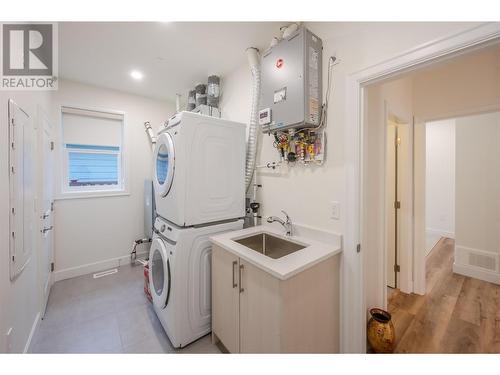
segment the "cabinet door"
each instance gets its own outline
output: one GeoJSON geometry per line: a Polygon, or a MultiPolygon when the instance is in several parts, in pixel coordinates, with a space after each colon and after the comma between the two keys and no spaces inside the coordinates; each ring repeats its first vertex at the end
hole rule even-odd
{"type": "Polygon", "coordinates": [[[239,273],[239,262],[237,257],[217,246],[213,246],[212,255],[212,330],[230,353],[239,353],[239,273]]]}
{"type": "Polygon", "coordinates": [[[240,259],[240,332],[240,353],[276,353],[280,352],[280,308],[281,302],[279,288],[280,290],[280,281],[276,278],[245,261],[240,259]]]}

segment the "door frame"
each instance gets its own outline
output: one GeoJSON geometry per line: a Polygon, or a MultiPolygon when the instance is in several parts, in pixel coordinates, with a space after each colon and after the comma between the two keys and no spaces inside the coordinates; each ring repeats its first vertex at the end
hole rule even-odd
{"type": "MultiPolygon", "coordinates": [[[[45,280],[42,279],[44,262],[41,255],[44,241],[42,231],[44,223],[41,218],[44,213],[43,201],[44,199],[44,180],[45,176],[44,165],[44,148],[42,143],[45,129],[45,123],[49,124],[50,131],[49,131],[52,142],[54,142],[54,153],[52,166],[54,171],[52,178],[52,205],[54,204],[55,198],[55,166],[56,162],[55,153],[55,127],[49,116],[41,106],[37,104],[36,125],[35,129],[37,139],[36,143],[37,147],[38,162],[37,169],[37,215],[36,219],[38,222],[37,229],[37,249],[40,249],[38,260],[38,277],[40,285],[40,300],[41,304],[40,308],[41,316],[43,319],[49,298],[45,299],[45,280]]],[[[55,264],[55,230],[52,230],[52,251],[51,262],[55,264]]],[[[50,290],[55,280],[53,269],[50,273],[49,284],[48,288],[50,290]]],[[[55,224],[54,216],[55,212],[52,210],[52,225],[55,224]]]]}
{"type": "MultiPolygon", "coordinates": [[[[342,283],[345,289],[349,285],[349,291],[342,290],[341,325],[341,352],[346,353],[353,352],[366,353],[366,323],[368,315],[366,306],[364,285],[368,277],[364,273],[364,259],[362,237],[362,214],[364,209],[363,194],[365,188],[363,184],[363,157],[366,152],[363,146],[363,140],[366,133],[366,86],[400,74],[415,70],[424,66],[484,47],[500,39],[500,23],[490,23],[482,24],[419,46],[405,53],[347,76],[346,81],[346,123],[344,141],[345,145],[346,195],[346,217],[343,230],[344,234],[342,283]]],[[[367,280],[370,282],[383,284],[384,280],[367,280]]],[[[381,267],[378,263],[372,267],[381,267]]],[[[382,307],[384,301],[378,301],[382,307]]],[[[379,269],[379,274],[385,270],[379,269]]]]}
{"type": "MultiPolygon", "coordinates": [[[[388,246],[389,241],[394,241],[395,238],[388,238],[388,210],[389,202],[386,201],[387,197],[387,178],[388,174],[387,165],[387,154],[388,142],[395,142],[388,139],[387,123],[391,122],[396,125],[396,137],[399,132],[398,128],[406,127],[407,138],[406,141],[407,146],[403,151],[397,151],[395,156],[398,163],[402,168],[408,170],[410,179],[407,186],[403,185],[397,187],[396,194],[404,209],[399,209],[399,216],[395,211],[397,227],[394,234],[399,237],[398,240],[399,246],[396,244],[396,252],[395,261],[401,268],[396,277],[399,281],[396,280],[396,288],[406,293],[413,292],[413,228],[412,217],[414,208],[413,203],[413,124],[412,119],[405,119],[395,115],[386,100],[385,102],[384,127],[384,217],[384,250],[383,255],[384,263],[384,284],[388,286],[388,246]],[[402,157],[404,151],[406,158],[402,157]]],[[[387,288],[383,288],[384,300],[387,301],[387,288]]],[[[395,175],[397,181],[400,177],[397,171],[395,175]]],[[[393,204],[395,199],[390,199],[393,204]]]]}

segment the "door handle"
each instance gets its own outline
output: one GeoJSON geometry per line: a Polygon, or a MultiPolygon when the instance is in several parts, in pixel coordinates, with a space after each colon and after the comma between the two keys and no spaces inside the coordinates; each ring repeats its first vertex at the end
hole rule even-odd
{"type": "Polygon", "coordinates": [[[238,286],[238,285],[235,279],[236,279],[235,274],[235,266],[236,266],[238,262],[237,261],[233,261],[232,266],[232,287],[235,288],[238,286]]]}
{"type": "Polygon", "coordinates": [[[43,234],[45,234],[47,232],[52,230],[53,228],[53,226],[49,226],[51,227],[46,227],[41,230],[40,232],[43,234]]]}
{"type": "Polygon", "coordinates": [[[239,283],[240,285],[239,292],[242,293],[244,292],[244,289],[242,283],[242,274],[244,269],[244,265],[241,264],[239,267],[239,283]]]}

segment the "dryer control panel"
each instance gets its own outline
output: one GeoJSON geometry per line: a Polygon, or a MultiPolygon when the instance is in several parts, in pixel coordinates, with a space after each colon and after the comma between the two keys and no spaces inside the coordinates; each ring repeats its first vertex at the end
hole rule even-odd
{"type": "Polygon", "coordinates": [[[157,217],[155,220],[154,227],[154,231],[158,234],[175,243],[177,242],[179,237],[180,231],[180,229],[175,226],[171,223],[167,221],[160,217],[157,217]]]}

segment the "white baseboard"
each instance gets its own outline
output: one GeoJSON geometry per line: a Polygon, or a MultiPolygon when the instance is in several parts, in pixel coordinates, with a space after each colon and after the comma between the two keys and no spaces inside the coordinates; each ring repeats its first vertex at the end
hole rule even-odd
{"type": "Polygon", "coordinates": [[[427,235],[428,234],[443,237],[454,239],[455,239],[455,233],[453,232],[448,231],[434,228],[426,228],[427,235]]]}
{"type": "Polygon", "coordinates": [[[458,264],[454,262],[453,267],[453,272],[462,275],[470,277],[489,282],[500,285],[500,274],[481,269],[476,267],[458,264]]]}
{"type": "Polygon", "coordinates": [[[41,315],[40,312],[38,312],[32,325],[30,333],[27,340],[24,348],[23,353],[28,353],[33,337],[39,324],[41,315]]]}
{"type": "MultiPolygon", "coordinates": [[[[62,280],[76,277],[93,273],[120,266],[126,264],[130,263],[130,255],[126,255],[119,257],[113,258],[101,261],[68,268],[56,271],[55,270],[54,276],[56,282],[62,280]]],[[[138,252],[136,257],[141,257],[148,254],[148,250],[143,252],[138,252]]]]}

